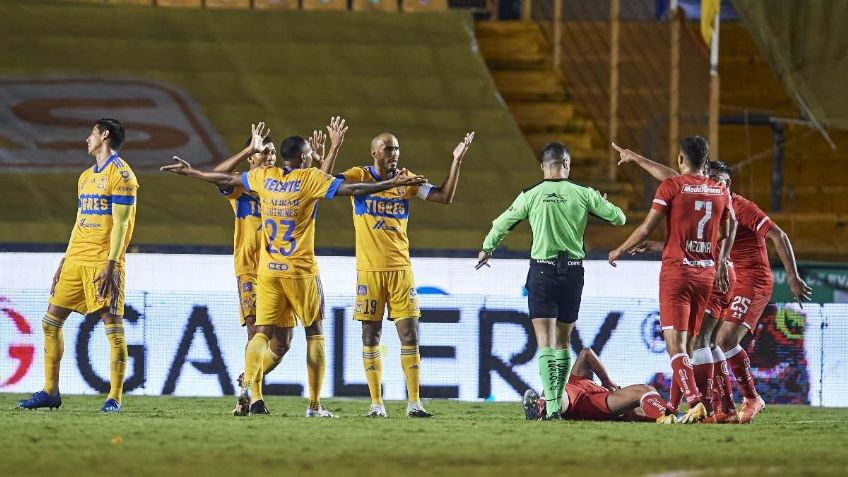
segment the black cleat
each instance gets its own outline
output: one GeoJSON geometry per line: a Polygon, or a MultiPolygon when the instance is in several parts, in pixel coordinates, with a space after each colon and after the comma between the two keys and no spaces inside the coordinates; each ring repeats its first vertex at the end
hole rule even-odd
{"type": "Polygon", "coordinates": [[[540,397],[536,391],[532,389],[528,389],[524,394],[522,403],[523,405],[526,420],[540,420],[540,415],[538,402],[540,397]]]}
{"type": "Polygon", "coordinates": [[[260,399],[251,404],[249,408],[249,415],[269,415],[270,412],[265,405],[264,400],[260,399]]]}

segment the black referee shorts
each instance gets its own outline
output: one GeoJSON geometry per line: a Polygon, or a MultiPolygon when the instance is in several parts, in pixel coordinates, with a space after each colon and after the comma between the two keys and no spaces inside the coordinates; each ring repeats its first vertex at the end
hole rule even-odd
{"type": "Polygon", "coordinates": [[[557,274],[556,260],[550,260],[540,261],[531,259],[526,285],[528,297],[529,314],[531,318],[556,318],[558,322],[570,324],[576,322],[579,312],[584,282],[584,270],[581,261],[569,262],[573,264],[568,266],[564,274],[557,274]]]}

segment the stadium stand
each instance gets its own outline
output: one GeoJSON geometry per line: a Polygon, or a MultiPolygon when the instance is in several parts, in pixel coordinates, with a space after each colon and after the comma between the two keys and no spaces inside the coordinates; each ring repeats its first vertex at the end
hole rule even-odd
{"type": "MultiPolygon", "coordinates": [[[[250,14],[226,10],[208,10],[201,15],[185,9],[34,3],[23,9],[0,2],[0,16],[8,20],[0,38],[19,53],[0,57],[0,74],[30,77],[96,75],[107,77],[138,77],[171,85],[188,93],[231,151],[242,148],[250,123],[266,119],[278,140],[292,133],[306,134],[325,125],[331,115],[344,114],[351,126],[336,169],[370,163],[369,140],[380,131],[395,131],[402,145],[402,164],[440,183],[446,175],[452,149],[467,131],[477,130],[473,153],[466,159],[456,203],[451,208],[415,203],[409,232],[414,248],[478,249],[491,220],[513,200],[515,191],[538,182],[540,174],[532,153],[504,104],[499,99],[483,60],[477,52],[469,13],[453,11],[420,15],[388,15],[378,12],[355,13],[274,11],[250,14]],[[84,46],[105,39],[120,53],[120,65],[87,62],[84,46]],[[90,19],[108,19],[109,28],[87,28],[90,19]],[[178,29],[160,27],[179,20],[184,26],[178,29]],[[38,53],[30,49],[37,37],[38,53]],[[124,39],[115,40],[118,29],[124,39]]],[[[152,170],[134,162],[141,186],[139,214],[133,244],[161,244],[230,245],[232,238],[232,212],[212,188],[152,170]]],[[[0,166],[0,188],[24,199],[17,208],[4,209],[4,220],[14,226],[1,228],[0,242],[63,243],[73,220],[74,188],[81,165],[38,173],[6,165],[0,166]],[[48,208],[44,204],[69,204],[48,208]]],[[[353,248],[350,204],[345,200],[321,205],[316,244],[321,247],[353,248]]],[[[522,228],[505,245],[525,250],[530,241],[529,230],[522,228]]],[[[79,160],[85,165],[84,127],[69,137],[79,141],[79,160]]],[[[132,164],[134,155],[131,137],[123,153],[132,164]]],[[[170,163],[170,152],[161,150],[161,164],[170,163]]]]}

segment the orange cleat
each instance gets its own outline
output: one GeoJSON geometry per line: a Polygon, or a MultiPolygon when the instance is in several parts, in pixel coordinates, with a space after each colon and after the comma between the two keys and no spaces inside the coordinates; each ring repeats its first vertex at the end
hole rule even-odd
{"type": "Polygon", "coordinates": [[[718,422],[715,414],[705,417],[701,422],[701,424],[718,424],[718,422]]]}
{"type": "Polygon", "coordinates": [[[739,417],[735,409],[733,411],[727,412],[720,411],[715,413],[715,417],[716,423],[725,424],[739,424],[739,417]]]}
{"type": "Polygon", "coordinates": [[[762,398],[758,396],[756,399],[750,399],[752,400],[745,399],[743,403],[741,416],[739,420],[741,424],[747,424],[751,422],[755,416],[761,412],[765,407],[765,403],[762,398]]]}

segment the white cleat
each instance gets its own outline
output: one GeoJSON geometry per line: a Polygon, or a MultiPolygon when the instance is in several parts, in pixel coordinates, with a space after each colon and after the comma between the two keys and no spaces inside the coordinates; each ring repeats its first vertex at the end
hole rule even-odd
{"type": "Polygon", "coordinates": [[[251,393],[249,387],[242,387],[239,393],[235,407],[233,411],[233,416],[246,416],[249,414],[249,410],[251,401],[251,393]]]}
{"type": "Polygon", "coordinates": [[[322,406],[323,405],[318,404],[317,406],[311,405],[308,406],[305,412],[305,417],[310,418],[336,418],[337,416],[332,413],[322,406]]]}
{"type": "Polygon", "coordinates": [[[375,417],[386,418],[387,414],[384,406],[381,402],[381,404],[371,404],[368,412],[365,417],[375,417]]]}
{"type": "Polygon", "coordinates": [[[432,414],[428,413],[423,407],[419,400],[415,402],[409,402],[407,408],[406,412],[409,417],[418,418],[427,418],[432,417],[432,414]]]}

